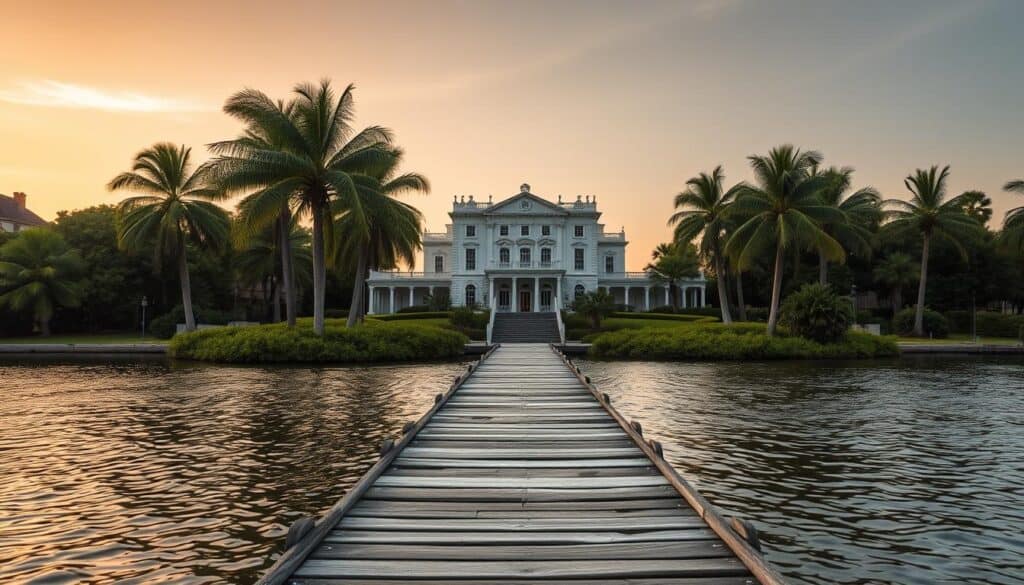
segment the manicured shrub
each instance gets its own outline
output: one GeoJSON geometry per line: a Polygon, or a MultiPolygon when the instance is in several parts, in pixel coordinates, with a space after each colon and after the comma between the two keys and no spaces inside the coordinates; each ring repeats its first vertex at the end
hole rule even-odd
{"type": "Polygon", "coordinates": [[[647,312],[615,312],[610,316],[616,318],[654,320],[667,320],[689,322],[699,322],[707,320],[713,320],[715,319],[697,314],[674,314],[647,312]]]}
{"type": "MultiPolygon", "coordinates": [[[[1018,338],[1021,330],[1024,326],[1024,315],[1005,314],[991,311],[976,311],[976,328],[978,336],[1018,338]]],[[[948,319],[951,331],[959,333],[970,333],[972,329],[971,324],[971,311],[956,310],[947,312],[945,315],[948,319]]]]}
{"type": "Polygon", "coordinates": [[[204,330],[175,336],[169,344],[169,353],[172,357],[229,363],[327,362],[343,363],[413,361],[451,358],[462,355],[467,338],[460,333],[440,327],[411,323],[382,323],[370,321],[363,325],[347,329],[342,321],[329,321],[322,336],[316,336],[308,322],[292,328],[279,324],[250,327],[232,327],[204,330]]]}
{"type": "Polygon", "coordinates": [[[413,306],[403,307],[397,310],[397,313],[401,314],[408,313],[420,313],[429,312],[433,310],[428,305],[411,305],[413,306]]]}
{"type": "Polygon", "coordinates": [[[873,358],[899,355],[894,339],[850,331],[838,342],[824,344],[800,337],[783,335],[766,336],[764,326],[756,324],[721,325],[711,324],[674,328],[627,329],[600,334],[593,339],[590,354],[595,357],[607,359],[678,360],[743,360],[873,358]]]}
{"type": "Polygon", "coordinates": [[[573,303],[573,309],[578,315],[582,315],[589,320],[592,327],[596,329],[601,326],[601,320],[616,311],[616,305],[612,296],[601,288],[596,291],[590,292],[577,297],[573,303]]]}
{"type": "Polygon", "coordinates": [[[412,321],[420,319],[426,319],[449,318],[451,313],[446,311],[407,313],[400,313],[376,315],[372,316],[373,320],[382,321],[403,321],[408,320],[412,321]]]}
{"type": "Polygon", "coordinates": [[[854,312],[849,300],[842,298],[833,291],[830,286],[815,283],[804,285],[797,291],[789,295],[782,304],[780,320],[793,334],[822,343],[829,343],[840,339],[850,327],[854,319],[854,312]]]}
{"type": "MultiPolygon", "coordinates": [[[[948,337],[950,329],[948,320],[940,313],[926,308],[923,315],[924,327],[924,335],[939,339],[948,337]]],[[[893,321],[893,329],[900,335],[911,335],[914,327],[915,314],[915,308],[909,307],[898,312],[893,321]]]]}
{"type": "Polygon", "coordinates": [[[762,307],[751,307],[746,309],[747,320],[751,322],[767,322],[770,310],[762,307]]]}
{"type": "MultiPolygon", "coordinates": [[[[184,309],[180,304],[167,313],[150,321],[147,326],[147,332],[155,337],[162,339],[168,339],[174,336],[176,332],[177,324],[185,322],[184,309]]],[[[224,325],[233,320],[233,315],[228,312],[199,308],[194,306],[193,310],[197,324],[224,325]]]]}

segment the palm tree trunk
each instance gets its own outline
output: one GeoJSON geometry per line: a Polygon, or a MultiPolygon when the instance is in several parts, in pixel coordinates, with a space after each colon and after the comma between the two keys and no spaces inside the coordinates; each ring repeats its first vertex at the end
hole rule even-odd
{"type": "Polygon", "coordinates": [[[313,280],[314,296],[313,319],[314,332],[318,335],[324,334],[325,318],[326,268],[325,262],[324,235],[324,211],[321,205],[317,205],[312,208],[313,224],[312,245],[313,267],[313,280]]]}
{"type": "Polygon", "coordinates": [[[929,256],[930,240],[930,234],[925,234],[923,240],[918,294],[913,334],[919,337],[923,337],[924,333],[923,314],[924,308],[927,277],[927,268],[929,256]]]}
{"type": "Polygon", "coordinates": [[[735,283],[736,287],[739,316],[740,321],[747,321],[746,307],[743,292],[742,272],[737,270],[736,274],[735,283]]]}
{"type": "Polygon", "coordinates": [[[367,257],[368,253],[367,246],[360,246],[352,292],[352,299],[346,325],[346,327],[352,327],[356,325],[361,315],[363,302],[363,289],[365,289],[367,257]]]}
{"type": "Polygon", "coordinates": [[[828,281],[828,262],[823,254],[819,253],[819,284],[826,285],[828,281]]]}
{"type": "Polygon", "coordinates": [[[296,308],[296,295],[290,236],[291,220],[290,210],[286,206],[281,212],[278,219],[281,257],[282,274],[286,311],[287,327],[295,326],[297,313],[296,308]]]}
{"type": "Polygon", "coordinates": [[[49,337],[51,334],[51,329],[50,325],[53,313],[52,309],[45,309],[38,315],[37,319],[40,330],[41,337],[49,337]]]}
{"type": "Polygon", "coordinates": [[[726,280],[728,276],[724,268],[724,263],[719,252],[717,244],[714,251],[714,259],[719,300],[723,323],[728,324],[732,323],[726,280]]]}
{"type": "Polygon", "coordinates": [[[272,282],[273,291],[272,298],[273,307],[272,316],[273,322],[277,323],[281,322],[281,305],[282,287],[280,282],[278,282],[276,276],[272,282]]]}
{"type": "Polygon", "coordinates": [[[775,261],[770,310],[767,327],[767,332],[768,336],[773,336],[777,325],[781,291],[784,251],[781,240],[777,245],[777,249],[775,261]]]}
{"type": "Polygon", "coordinates": [[[185,319],[186,331],[194,331],[196,327],[192,304],[191,293],[190,277],[187,264],[186,249],[182,245],[182,249],[178,257],[178,265],[183,307],[185,319]]]}

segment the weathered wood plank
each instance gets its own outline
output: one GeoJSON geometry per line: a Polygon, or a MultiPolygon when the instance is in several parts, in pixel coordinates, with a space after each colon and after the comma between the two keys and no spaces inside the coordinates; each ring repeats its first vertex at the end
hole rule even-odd
{"type": "Polygon", "coordinates": [[[488,561],[493,560],[576,560],[607,559],[680,559],[729,557],[733,553],[716,540],[697,541],[583,545],[505,545],[485,547],[469,547],[445,545],[416,545],[326,544],[314,553],[313,558],[332,559],[458,560],[488,561]]]}
{"type": "Polygon", "coordinates": [[[521,512],[566,511],[585,511],[592,513],[602,511],[622,512],[627,511],[651,511],[661,509],[681,510],[693,514],[692,510],[677,498],[663,497],[655,499],[629,500],[565,501],[544,502],[516,501],[453,501],[381,500],[365,498],[351,510],[366,510],[372,515],[377,512],[392,511],[397,513],[423,511],[470,511],[476,513],[483,513],[507,511],[521,512]]]}
{"type": "MultiPolygon", "coordinates": [[[[570,580],[554,579],[547,579],[542,582],[546,585],[753,585],[754,582],[747,577],[672,577],[668,578],[630,578],[570,580]]],[[[337,579],[329,578],[295,578],[289,581],[289,585],[410,585],[410,581],[406,579],[374,579],[352,578],[337,579]]],[[[506,579],[495,580],[479,578],[464,582],[474,585],[537,585],[538,581],[534,579],[523,580],[517,579],[510,580],[506,579]]],[[[441,580],[429,579],[420,579],[415,581],[415,585],[452,585],[456,582],[449,578],[441,580]]]]}
{"type": "Polygon", "coordinates": [[[714,558],[710,559],[663,560],[591,560],[585,563],[573,561],[540,561],[528,560],[506,561],[457,561],[339,560],[309,559],[295,574],[300,577],[349,577],[404,578],[414,579],[459,576],[463,578],[580,578],[657,577],[685,576],[706,577],[744,575],[746,571],[742,564],[732,558],[714,558]]]}
{"type": "Polygon", "coordinates": [[[585,544],[706,540],[715,536],[712,530],[703,527],[686,530],[670,530],[635,532],[592,531],[586,532],[440,532],[337,530],[328,535],[324,542],[379,544],[454,544],[480,546],[486,546],[506,544],[585,544]]]}
{"type": "Polygon", "coordinates": [[[458,518],[447,519],[413,518],[347,517],[342,519],[337,527],[343,530],[405,531],[420,532],[434,531],[455,532],[559,532],[582,531],[653,531],[698,528],[705,525],[697,515],[685,516],[681,515],[668,517],[612,518],[589,518],[585,517],[567,518],[468,519],[458,518]]]}
{"type": "Polygon", "coordinates": [[[414,476],[410,477],[385,475],[378,478],[375,485],[383,487],[447,487],[455,484],[465,488],[601,488],[636,487],[668,485],[667,480],[660,475],[629,477],[600,477],[590,478],[568,477],[454,477],[447,476],[435,477],[414,476]]]}
{"type": "Polygon", "coordinates": [[[546,460],[528,459],[496,460],[462,459],[431,459],[400,457],[395,460],[394,465],[398,467],[411,468],[473,468],[502,467],[532,469],[568,467],[593,468],[618,467],[650,467],[650,461],[645,458],[636,457],[630,458],[596,459],[592,458],[582,459],[546,460]]]}
{"type": "Polygon", "coordinates": [[[374,486],[364,495],[364,499],[420,501],[502,501],[525,502],[567,502],[614,501],[657,498],[679,496],[670,486],[661,486],[637,488],[625,487],[594,489],[486,488],[464,488],[447,486],[443,488],[398,488],[374,486]]]}

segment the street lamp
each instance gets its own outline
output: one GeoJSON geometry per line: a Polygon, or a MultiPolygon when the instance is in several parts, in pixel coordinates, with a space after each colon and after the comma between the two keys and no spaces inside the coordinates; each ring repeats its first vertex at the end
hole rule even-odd
{"type": "Polygon", "coordinates": [[[141,308],[141,328],[142,338],[145,339],[146,317],[146,309],[148,305],[148,298],[144,295],[141,300],[140,304],[141,308]]]}

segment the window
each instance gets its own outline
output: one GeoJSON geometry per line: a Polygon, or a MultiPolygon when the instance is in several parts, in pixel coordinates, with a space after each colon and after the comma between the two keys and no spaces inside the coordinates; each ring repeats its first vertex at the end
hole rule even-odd
{"type": "Polygon", "coordinates": [[[575,270],[585,270],[585,263],[584,256],[585,250],[581,248],[576,248],[574,251],[574,266],[575,270]]]}
{"type": "Polygon", "coordinates": [[[549,225],[542,225],[541,228],[541,235],[544,236],[550,236],[551,230],[551,226],[549,225]]]}
{"type": "Polygon", "coordinates": [[[574,228],[574,237],[580,238],[584,237],[584,226],[582,225],[575,225],[574,228]]]}
{"type": "Polygon", "coordinates": [[[444,258],[441,254],[434,257],[434,271],[437,273],[444,273],[444,258]]]}
{"type": "Polygon", "coordinates": [[[531,260],[531,252],[530,248],[525,248],[520,248],[520,265],[529,265],[531,260]]]}
{"type": "Polygon", "coordinates": [[[475,237],[476,235],[476,226],[474,225],[467,225],[466,228],[466,237],[475,237]]]}
{"type": "Polygon", "coordinates": [[[509,232],[509,226],[507,225],[503,225],[499,226],[499,232],[501,236],[508,236],[509,232]]]}
{"type": "Polygon", "coordinates": [[[510,265],[510,250],[504,247],[499,249],[499,263],[504,266],[510,265]]]}
{"type": "Polygon", "coordinates": [[[464,306],[474,306],[476,303],[476,288],[474,284],[470,284],[465,287],[465,299],[464,306]]]}
{"type": "Polygon", "coordinates": [[[541,248],[541,262],[542,266],[549,266],[551,263],[551,248],[541,248]]]}
{"type": "Polygon", "coordinates": [[[605,267],[606,273],[614,273],[614,256],[605,256],[605,267]]]}
{"type": "Polygon", "coordinates": [[[522,225],[521,228],[521,235],[524,236],[529,236],[530,234],[530,226],[528,225],[522,225]]]}
{"type": "Polygon", "coordinates": [[[476,250],[473,248],[467,248],[465,252],[465,269],[470,271],[476,269],[476,250]]]}
{"type": "Polygon", "coordinates": [[[506,308],[506,309],[510,306],[511,292],[508,286],[504,285],[499,291],[498,296],[498,301],[499,307],[506,308]]]}
{"type": "Polygon", "coordinates": [[[584,295],[585,293],[585,289],[583,285],[579,284],[577,284],[574,288],[574,298],[578,298],[584,295]]]}

